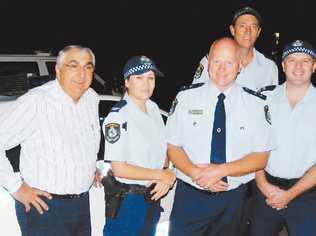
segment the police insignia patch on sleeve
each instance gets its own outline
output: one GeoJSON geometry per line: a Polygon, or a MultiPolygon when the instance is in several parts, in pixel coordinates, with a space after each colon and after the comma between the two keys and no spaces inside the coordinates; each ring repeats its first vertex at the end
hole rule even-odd
{"type": "Polygon", "coordinates": [[[271,116],[269,110],[269,106],[267,105],[264,106],[265,117],[266,121],[271,125],[271,116]]]}
{"type": "Polygon", "coordinates": [[[195,72],[194,76],[194,80],[196,80],[200,78],[202,73],[204,69],[203,65],[200,63],[195,72]]]}
{"type": "Polygon", "coordinates": [[[168,114],[170,116],[173,114],[178,103],[178,102],[177,98],[175,98],[172,103],[170,110],[168,114]]]}
{"type": "Polygon", "coordinates": [[[105,127],[105,137],[106,141],[112,144],[119,140],[120,136],[120,124],[116,123],[108,123],[105,127]]]}

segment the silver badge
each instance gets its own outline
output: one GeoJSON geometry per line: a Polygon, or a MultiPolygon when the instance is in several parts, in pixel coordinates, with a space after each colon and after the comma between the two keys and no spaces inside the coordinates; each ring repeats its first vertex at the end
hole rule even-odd
{"type": "Polygon", "coordinates": [[[145,56],[141,56],[140,60],[141,60],[142,63],[147,64],[151,64],[151,60],[147,57],[145,56]]]}
{"type": "Polygon", "coordinates": [[[303,42],[301,40],[297,40],[291,44],[293,45],[291,46],[298,47],[299,47],[303,45],[303,42]]]}
{"type": "Polygon", "coordinates": [[[190,114],[195,115],[202,115],[203,113],[203,109],[191,109],[187,112],[190,114]]]}

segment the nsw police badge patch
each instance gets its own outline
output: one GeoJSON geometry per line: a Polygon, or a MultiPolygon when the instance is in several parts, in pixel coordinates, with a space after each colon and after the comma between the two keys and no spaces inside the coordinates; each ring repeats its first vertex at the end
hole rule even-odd
{"type": "Polygon", "coordinates": [[[173,114],[178,103],[178,101],[176,97],[172,103],[170,110],[168,114],[170,116],[173,114]]]}
{"type": "Polygon", "coordinates": [[[200,63],[196,70],[194,76],[194,80],[196,80],[200,78],[202,73],[204,69],[203,65],[201,64],[200,63]]]}
{"type": "Polygon", "coordinates": [[[266,121],[271,125],[271,116],[269,110],[269,106],[267,105],[264,106],[265,117],[266,121]]]}
{"type": "Polygon", "coordinates": [[[116,123],[110,123],[105,126],[105,137],[106,141],[112,144],[119,140],[120,136],[120,124],[116,123]]]}

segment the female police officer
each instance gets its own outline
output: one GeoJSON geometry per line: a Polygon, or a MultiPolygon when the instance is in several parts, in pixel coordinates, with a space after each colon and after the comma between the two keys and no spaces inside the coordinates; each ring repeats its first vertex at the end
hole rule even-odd
{"type": "Polygon", "coordinates": [[[126,93],[122,100],[115,105],[105,119],[102,127],[105,138],[105,160],[111,161],[111,167],[113,174],[119,182],[124,183],[124,187],[127,187],[126,193],[117,216],[114,220],[107,218],[103,233],[108,236],[117,235],[153,235],[155,223],[158,221],[159,214],[157,204],[150,204],[144,198],[145,187],[153,183],[155,184],[152,190],[150,190],[152,200],[156,201],[166,194],[173,185],[175,180],[175,176],[171,171],[162,169],[166,156],[166,151],[167,147],[164,124],[157,105],[149,99],[153,92],[155,85],[155,77],[164,75],[158,70],[153,61],[145,56],[136,56],[128,60],[124,66],[123,71],[125,82],[126,93]]]}

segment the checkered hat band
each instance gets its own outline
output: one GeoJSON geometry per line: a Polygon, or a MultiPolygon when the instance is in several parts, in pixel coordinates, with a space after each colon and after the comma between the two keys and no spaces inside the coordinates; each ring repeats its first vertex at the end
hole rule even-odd
{"type": "Polygon", "coordinates": [[[129,77],[129,76],[134,74],[140,71],[147,70],[155,69],[155,67],[151,64],[144,64],[142,65],[130,68],[124,75],[125,78],[129,77]]]}
{"type": "Polygon", "coordinates": [[[296,48],[292,48],[285,51],[284,52],[282,56],[282,58],[284,58],[288,56],[289,54],[296,53],[303,53],[311,55],[314,58],[316,58],[316,55],[314,51],[312,50],[301,47],[294,47],[296,48]]]}

